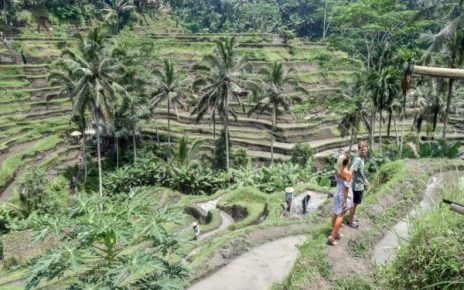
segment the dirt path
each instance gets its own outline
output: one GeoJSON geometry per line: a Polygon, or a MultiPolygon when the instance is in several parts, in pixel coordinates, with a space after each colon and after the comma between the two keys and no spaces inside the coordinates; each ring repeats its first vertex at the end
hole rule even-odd
{"type": "MultiPolygon", "coordinates": [[[[226,230],[230,225],[234,223],[232,216],[231,216],[225,212],[220,210],[218,210],[219,213],[222,219],[221,225],[216,229],[205,233],[200,235],[199,239],[202,240],[219,232],[226,230]]],[[[221,197],[219,197],[219,198],[202,203],[198,203],[197,205],[206,212],[208,212],[215,208],[216,208],[217,204],[221,197]]]]}
{"type": "MultiPolygon", "coordinates": [[[[381,213],[387,208],[394,205],[398,197],[395,196],[396,190],[392,194],[388,194],[378,199],[375,204],[370,205],[369,213],[364,212],[356,217],[360,220],[360,229],[353,229],[344,225],[340,231],[344,236],[336,247],[329,247],[327,254],[328,262],[331,267],[332,279],[345,276],[354,276],[362,278],[368,281],[372,280],[373,258],[375,254],[375,249],[365,257],[359,257],[355,255],[350,247],[353,241],[357,241],[372,229],[374,225],[369,216],[375,216],[379,213],[381,213]]],[[[386,233],[386,235],[377,245],[377,257],[379,262],[391,260],[394,256],[394,249],[398,244],[394,230],[386,233]]],[[[435,200],[439,197],[439,191],[441,188],[440,184],[448,184],[452,181],[456,182],[460,178],[456,178],[456,172],[452,173],[447,171],[441,179],[442,174],[433,175],[429,180],[427,184],[427,189],[425,194],[435,200]]],[[[412,161],[408,164],[410,176],[417,176],[423,172],[420,165],[412,161]]],[[[421,203],[426,211],[433,204],[427,196],[421,203]]],[[[397,229],[402,233],[407,232],[407,223],[400,221],[397,229]]],[[[398,185],[407,188],[411,186],[410,181],[402,184],[398,185]]],[[[325,281],[326,286],[330,286],[330,282],[325,281]]],[[[405,236],[401,233],[400,236],[405,236]]]]}
{"type": "Polygon", "coordinates": [[[417,208],[412,209],[410,213],[405,218],[401,220],[389,231],[385,234],[384,238],[377,243],[374,248],[373,259],[373,263],[383,265],[390,262],[395,258],[396,250],[401,243],[409,240],[409,220],[423,213],[427,212],[436,207],[440,200],[440,190],[443,184],[452,184],[460,179],[456,171],[453,172],[448,172],[435,175],[430,178],[422,200],[417,208]]]}
{"type": "Polygon", "coordinates": [[[205,239],[210,236],[214,235],[227,229],[230,225],[234,223],[233,217],[223,211],[219,211],[219,213],[222,219],[222,222],[220,226],[216,229],[208,232],[204,234],[200,234],[199,240],[200,239],[201,240],[205,239]]]}
{"type": "Polygon", "coordinates": [[[265,290],[270,289],[273,283],[280,281],[289,273],[298,254],[297,244],[301,243],[305,240],[304,236],[291,236],[273,241],[257,247],[236,259],[222,269],[210,276],[198,282],[188,289],[193,290],[214,290],[218,289],[227,290],[243,290],[241,289],[265,290]]]}

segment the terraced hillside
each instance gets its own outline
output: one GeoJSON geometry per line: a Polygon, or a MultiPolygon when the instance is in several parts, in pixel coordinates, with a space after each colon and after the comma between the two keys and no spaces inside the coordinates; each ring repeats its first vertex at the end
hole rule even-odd
{"type": "MultiPolygon", "coordinates": [[[[0,145],[2,165],[2,174],[0,180],[0,188],[4,189],[9,188],[6,196],[10,195],[10,188],[15,176],[20,175],[21,169],[18,162],[5,162],[11,158],[22,160],[32,153],[21,156],[15,155],[23,148],[33,148],[34,142],[43,138],[49,138],[53,140],[51,147],[45,146],[44,150],[32,150],[34,154],[45,154],[42,158],[59,161],[72,150],[65,133],[73,128],[69,127],[70,100],[58,94],[59,88],[50,86],[46,79],[47,73],[47,65],[58,58],[63,47],[72,46],[75,41],[70,37],[53,37],[49,35],[37,34],[33,36],[12,35],[7,42],[1,44],[0,73],[0,145]]],[[[253,69],[249,77],[254,77],[258,70],[276,61],[283,62],[285,68],[293,70],[309,94],[303,96],[304,102],[294,107],[291,112],[283,112],[279,115],[274,150],[276,159],[288,160],[290,151],[297,142],[308,142],[318,157],[330,156],[334,150],[347,147],[350,142],[349,138],[340,138],[337,126],[341,118],[341,112],[345,111],[343,99],[338,96],[344,87],[343,82],[349,80],[358,64],[339,51],[333,51],[322,45],[296,39],[285,45],[278,36],[270,34],[242,34],[237,36],[239,41],[238,53],[248,60],[253,69]],[[335,99],[340,101],[338,107],[332,107],[335,99]]],[[[226,35],[216,34],[184,34],[178,31],[174,33],[166,33],[158,28],[136,27],[133,32],[135,40],[152,42],[154,49],[146,59],[169,59],[173,61],[193,79],[194,75],[193,68],[204,56],[213,52],[215,40],[222,39],[226,35]]],[[[253,115],[249,116],[240,110],[238,104],[230,104],[238,110],[238,118],[231,121],[230,131],[233,150],[244,148],[250,157],[265,161],[270,159],[270,133],[271,125],[270,116],[267,112],[260,116],[253,115]]],[[[171,134],[175,139],[187,133],[193,138],[207,140],[212,147],[213,131],[211,115],[207,114],[201,123],[195,124],[195,116],[191,116],[193,102],[189,108],[168,115],[165,103],[156,111],[157,119],[150,122],[142,131],[147,138],[155,140],[158,133],[164,140],[167,134],[167,119],[171,120],[171,134]]],[[[462,101],[451,118],[449,130],[450,137],[461,140],[463,132],[462,121],[463,106],[462,101]]],[[[415,114],[420,109],[410,107],[405,123],[407,130],[411,125],[415,114]]],[[[244,100],[246,112],[255,104],[250,100],[244,100]]],[[[216,125],[218,130],[222,129],[221,121],[217,120],[216,125]]],[[[396,121],[397,130],[402,127],[400,123],[396,121]]],[[[395,136],[396,131],[392,129],[391,136],[395,136]]],[[[361,136],[366,130],[361,128],[361,136]]],[[[50,165],[52,161],[44,163],[50,165]]]]}

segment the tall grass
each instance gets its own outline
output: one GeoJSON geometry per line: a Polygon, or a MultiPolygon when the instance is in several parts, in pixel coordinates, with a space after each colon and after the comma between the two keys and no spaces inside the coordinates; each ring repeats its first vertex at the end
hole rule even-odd
{"type": "MultiPolygon", "coordinates": [[[[446,205],[442,205],[431,212],[424,215],[412,222],[410,230],[410,239],[408,244],[399,248],[396,259],[387,267],[379,269],[376,276],[383,289],[464,289],[464,221],[463,216],[449,210],[446,205]]],[[[454,187],[443,189],[442,196],[448,199],[463,203],[464,199],[462,188],[454,187]]]]}

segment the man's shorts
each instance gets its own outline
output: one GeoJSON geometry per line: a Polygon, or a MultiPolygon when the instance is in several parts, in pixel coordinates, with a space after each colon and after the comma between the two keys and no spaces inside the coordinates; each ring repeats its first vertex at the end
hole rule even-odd
{"type": "Polygon", "coordinates": [[[356,204],[361,204],[363,195],[363,191],[353,191],[353,203],[356,204]]]}

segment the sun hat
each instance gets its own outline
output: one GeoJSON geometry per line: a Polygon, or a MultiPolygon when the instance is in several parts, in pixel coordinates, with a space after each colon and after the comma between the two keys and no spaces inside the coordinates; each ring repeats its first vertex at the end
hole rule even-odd
{"type": "Polygon", "coordinates": [[[193,222],[192,225],[192,227],[194,227],[198,225],[197,222],[193,222]]]}
{"type": "Polygon", "coordinates": [[[294,192],[294,188],[292,187],[287,187],[285,190],[286,193],[293,193],[294,192]]]}

